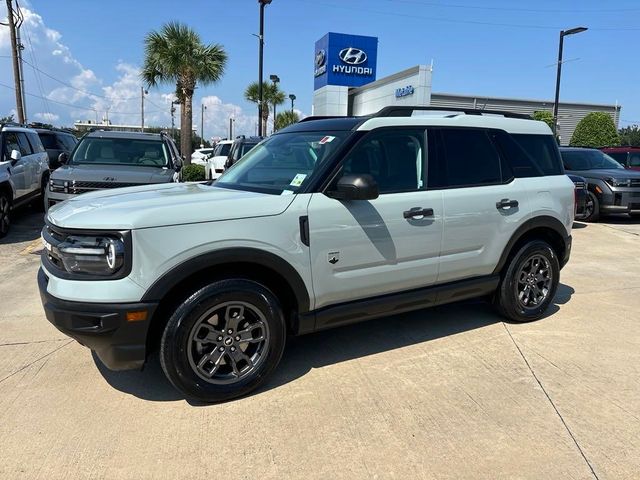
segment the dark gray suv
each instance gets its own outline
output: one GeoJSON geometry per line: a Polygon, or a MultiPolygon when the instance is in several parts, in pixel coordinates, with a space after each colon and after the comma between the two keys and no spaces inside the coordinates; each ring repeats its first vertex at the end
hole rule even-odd
{"type": "Polygon", "coordinates": [[[183,161],[173,140],[166,134],[108,131],[92,131],[82,137],[71,155],[61,154],[59,159],[62,166],[53,172],[46,193],[48,207],[61,202],[75,195],[102,189],[126,187],[148,184],[167,183],[181,181],[180,173],[183,161]]]}
{"type": "Polygon", "coordinates": [[[586,179],[588,186],[588,195],[584,220],[594,222],[598,220],[601,214],[623,213],[636,217],[640,216],[640,172],[626,169],[610,156],[597,149],[585,148],[565,147],[560,149],[566,173],[582,176],[586,179]]]}

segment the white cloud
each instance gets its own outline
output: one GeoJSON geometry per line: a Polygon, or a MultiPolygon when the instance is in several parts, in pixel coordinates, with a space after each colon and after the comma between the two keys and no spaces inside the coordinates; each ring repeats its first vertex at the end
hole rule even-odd
{"type": "Polygon", "coordinates": [[[60,119],[59,115],[47,112],[38,112],[40,113],[36,113],[32,116],[37,120],[42,122],[51,123],[56,122],[60,119]]]}
{"type": "MultiPolygon", "coordinates": [[[[107,116],[112,124],[139,125],[141,120],[140,106],[141,84],[138,66],[120,60],[114,67],[117,73],[117,79],[108,85],[91,69],[74,57],[71,50],[65,43],[61,33],[46,26],[42,17],[33,11],[29,5],[21,2],[24,21],[22,31],[25,48],[23,52],[25,81],[26,99],[28,117],[63,126],[70,126],[76,121],[100,121],[107,116]],[[64,82],[63,84],[37,72],[35,67],[64,82]],[[54,102],[63,102],[65,106],[54,102]]],[[[249,116],[240,106],[225,102],[217,96],[209,96],[193,100],[193,125],[200,131],[200,101],[207,106],[205,129],[205,137],[228,136],[229,118],[235,118],[235,134],[254,134],[257,117],[252,110],[249,116]]],[[[152,88],[145,97],[145,126],[171,127],[171,102],[175,100],[174,85],[165,85],[160,88],[152,88]]],[[[14,91],[5,87],[0,87],[0,115],[10,111],[15,104],[14,91]]],[[[0,61],[0,82],[9,86],[14,85],[10,59],[2,57],[0,61]]],[[[0,28],[0,55],[10,55],[10,42],[7,28],[0,28]]],[[[6,2],[0,2],[0,18],[6,17],[6,2]]],[[[175,126],[179,127],[180,113],[178,106],[175,117],[175,126]]]]}

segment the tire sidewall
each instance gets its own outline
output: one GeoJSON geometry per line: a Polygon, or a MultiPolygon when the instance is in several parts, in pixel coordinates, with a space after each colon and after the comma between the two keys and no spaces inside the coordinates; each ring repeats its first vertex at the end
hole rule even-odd
{"type": "Polygon", "coordinates": [[[12,217],[11,199],[9,195],[4,191],[0,191],[0,198],[4,198],[8,203],[9,204],[9,208],[6,214],[8,219],[8,221],[7,230],[3,232],[1,229],[2,228],[0,225],[0,238],[2,238],[6,236],[11,228],[11,215],[12,217]]]}
{"type": "Polygon", "coordinates": [[[200,401],[209,402],[223,401],[243,395],[256,388],[265,381],[279,363],[284,348],[286,336],[286,327],[281,308],[277,299],[267,288],[253,281],[237,279],[218,281],[200,289],[187,298],[176,310],[169,320],[162,336],[160,353],[162,366],[168,378],[175,387],[189,397],[200,401]],[[268,351],[255,372],[233,384],[211,384],[199,377],[193,370],[188,360],[189,337],[193,327],[200,317],[211,307],[229,301],[243,301],[251,304],[261,311],[265,317],[269,330],[269,342],[268,351]]]}
{"type": "Polygon", "coordinates": [[[588,190],[587,194],[589,198],[593,203],[593,210],[592,214],[581,219],[582,221],[589,222],[597,222],[600,216],[599,209],[599,202],[597,196],[592,192],[588,190]]]}
{"type": "Polygon", "coordinates": [[[526,322],[538,319],[543,316],[555,296],[559,283],[560,265],[556,253],[550,245],[543,241],[537,240],[526,243],[512,259],[500,285],[499,298],[499,306],[503,314],[514,321],[521,322],[526,322]],[[547,260],[552,270],[552,282],[549,294],[543,303],[534,309],[526,309],[518,302],[516,290],[517,274],[525,261],[533,254],[539,254],[544,256],[547,260]]]}

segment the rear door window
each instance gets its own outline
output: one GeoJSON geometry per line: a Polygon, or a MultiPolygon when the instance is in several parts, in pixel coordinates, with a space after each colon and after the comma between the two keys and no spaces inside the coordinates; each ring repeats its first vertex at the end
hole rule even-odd
{"type": "Polygon", "coordinates": [[[489,137],[488,132],[482,129],[450,129],[444,128],[440,130],[441,146],[437,164],[429,163],[429,187],[434,188],[452,188],[476,186],[493,185],[502,183],[503,179],[500,156],[489,137]]]}
{"type": "Polygon", "coordinates": [[[17,136],[15,132],[7,132],[4,139],[5,155],[5,160],[10,160],[10,155],[13,150],[21,151],[20,145],[19,145],[17,136]]]}
{"type": "Polygon", "coordinates": [[[39,136],[42,143],[46,150],[47,149],[58,149],[61,147],[59,147],[54,134],[44,133],[40,133],[39,136]]]}

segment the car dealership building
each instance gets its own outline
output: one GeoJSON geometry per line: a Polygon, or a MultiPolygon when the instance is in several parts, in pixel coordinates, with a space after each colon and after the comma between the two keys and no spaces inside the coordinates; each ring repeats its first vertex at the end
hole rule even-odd
{"type": "MultiPolygon", "coordinates": [[[[537,100],[440,93],[433,93],[432,88],[433,65],[419,65],[380,79],[376,79],[378,38],[334,33],[329,33],[316,42],[315,55],[313,115],[365,115],[373,113],[386,106],[416,105],[458,109],[472,109],[503,110],[531,115],[536,111],[553,111],[553,100],[537,100]]],[[[559,106],[558,122],[561,144],[567,145],[579,121],[589,113],[595,111],[609,113],[618,127],[621,107],[616,104],[601,104],[561,102],[559,106]]]]}

